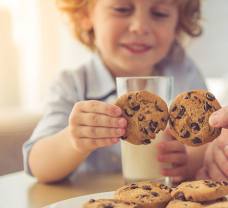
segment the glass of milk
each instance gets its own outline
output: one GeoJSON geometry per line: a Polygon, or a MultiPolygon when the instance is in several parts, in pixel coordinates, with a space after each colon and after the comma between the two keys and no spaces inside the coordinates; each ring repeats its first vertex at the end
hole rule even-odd
{"type": "MultiPolygon", "coordinates": [[[[166,185],[171,185],[170,178],[162,176],[160,172],[162,166],[169,167],[170,164],[161,163],[156,159],[157,153],[156,146],[160,141],[164,139],[163,132],[159,132],[154,140],[152,140],[151,144],[143,145],[135,145],[122,140],[121,141],[121,149],[122,167],[122,171],[125,183],[129,183],[137,181],[148,180],[153,180],[162,183],[166,185]]],[[[159,76],[155,77],[120,77],[116,78],[117,87],[117,91],[118,97],[130,91],[141,90],[146,90],[151,92],[161,97],[168,105],[172,99],[173,85],[173,81],[172,77],[159,76]]]]}

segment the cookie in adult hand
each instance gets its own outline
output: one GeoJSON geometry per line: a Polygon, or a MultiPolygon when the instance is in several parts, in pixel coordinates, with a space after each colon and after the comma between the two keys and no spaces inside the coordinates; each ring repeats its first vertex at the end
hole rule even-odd
{"type": "Polygon", "coordinates": [[[85,208],[143,208],[142,206],[133,202],[121,201],[122,200],[110,199],[100,199],[94,200],[96,199],[91,199],[82,207],[85,208]]]}
{"type": "Polygon", "coordinates": [[[171,134],[178,140],[186,145],[195,146],[201,145],[209,142],[219,136],[221,132],[221,128],[214,128],[209,125],[209,118],[211,114],[221,108],[220,104],[216,99],[214,95],[209,92],[205,90],[197,90],[193,91],[187,92],[182,93],[175,98],[170,107],[169,110],[170,117],[169,122],[171,130],[171,134]]]}
{"type": "Polygon", "coordinates": [[[123,186],[116,191],[114,196],[116,199],[129,201],[134,202],[143,206],[143,208],[164,208],[171,199],[171,189],[163,184],[157,183],[150,181],[141,181],[143,182],[138,182],[123,186]]]}
{"type": "Polygon", "coordinates": [[[202,202],[216,200],[227,195],[228,193],[228,183],[224,182],[218,182],[210,180],[200,180],[198,181],[184,182],[182,183],[172,190],[171,194],[174,199],[185,201],[202,202]]]}
{"type": "Polygon", "coordinates": [[[116,102],[116,105],[120,107],[123,111],[123,115],[127,120],[128,124],[125,135],[120,138],[134,144],[138,145],[143,144],[147,144],[151,143],[151,139],[154,139],[157,133],[161,130],[165,130],[168,120],[169,116],[168,112],[168,108],[164,100],[158,96],[147,91],[132,91],[119,97],[116,102]]]}
{"type": "Polygon", "coordinates": [[[196,202],[185,201],[177,200],[172,200],[174,201],[170,201],[168,205],[167,204],[166,208],[203,208],[205,207],[201,204],[196,202]]]}

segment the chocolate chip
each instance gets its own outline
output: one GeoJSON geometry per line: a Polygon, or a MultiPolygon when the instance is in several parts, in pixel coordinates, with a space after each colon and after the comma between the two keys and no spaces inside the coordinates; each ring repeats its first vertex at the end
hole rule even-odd
{"type": "Polygon", "coordinates": [[[153,134],[158,126],[158,122],[154,121],[150,121],[149,126],[149,127],[152,133],[153,131],[153,134]]]}
{"type": "Polygon", "coordinates": [[[103,205],[103,208],[114,208],[114,205],[109,204],[107,205],[103,205]]]}
{"type": "Polygon", "coordinates": [[[137,111],[140,109],[140,104],[138,104],[134,106],[133,105],[132,110],[137,111]]]}
{"type": "Polygon", "coordinates": [[[191,125],[190,126],[192,130],[196,131],[200,131],[200,127],[199,127],[198,123],[191,123],[191,125]]]}
{"type": "Polygon", "coordinates": [[[143,121],[145,118],[145,116],[141,114],[138,116],[138,120],[141,121],[143,121]]]}
{"type": "Polygon", "coordinates": [[[150,196],[146,194],[142,194],[144,195],[139,195],[140,198],[144,198],[150,196]]]}
{"type": "Polygon", "coordinates": [[[156,197],[160,195],[156,192],[151,192],[151,196],[152,194],[155,198],[156,197]]]}
{"type": "Polygon", "coordinates": [[[127,111],[129,110],[126,109],[124,109],[124,113],[129,117],[131,117],[135,114],[127,111]]]}
{"type": "Polygon", "coordinates": [[[143,128],[139,130],[141,131],[145,134],[148,135],[148,132],[146,128],[143,128]]]}
{"type": "Polygon", "coordinates": [[[187,97],[186,95],[184,99],[190,99],[191,97],[192,92],[188,92],[187,95],[187,97]]]}
{"type": "Polygon", "coordinates": [[[195,137],[192,141],[193,144],[201,144],[202,142],[202,141],[199,137],[195,137]]]}
{"type": "Polygon", "coordinates": [[[204,109],[206,112],[212,108],[212,106],[207,102],[205,102],[204,109]]]}
{"type": "Polygon", "coordinates": [[[175,106],[170,110],[173,112],[175,112],[177,110],[177,106],[175,106]]]}
{"type": "Polygon", "coordinates": [[[151,142],[151,140],[149,139],[144,139],[143,142],[143,144],[150,144],[151,142]]]}
{"type": "Polygon", "coordinates": [[[206,98],[211,101],[215,100],[215,96],[212,94],[208,92],[207,94],[206,92],[206,98]]]}
{"type": "Polygon", "coordinates": [[[131,184],[130,187],[130,189],[135,189],[140,188],[135,184],[131,184]]]}
{"type": "Polygon", "coordinates": [[[174,119],[170,117],[169,122],[172,127],[174,127],[174,119]]]}
{"type": "Polygon", "coordinates": [[[180,108],[179,112],[176,118],[179,119],[181,119],[183,116],[186,110],[184,106],[181,105],[180,108]]]}
{"type": "Polygon", "coordinates": [[[182,129],[181,132],[180,136],[183,138],[189,138],[190,136],[190,132],[188,130],[184,129],[182,129]]]}
{"type": "Polygon", "coordinates": [[[96,201],[94,199],[90,199],[89,202],[90,203],[94,203],[96,201]]]}
{"type": "Polygon", "coordinates": [[[131,100],[132,98],[132,96],[130,94],[128,97],[128,100],[131,100]]]}
{"type": "Polygon", "coordinates": [[[155,109],[160,112],[164,112],[158,105],[156,100],[155,105],[155,109]]]}
{"type": "Polygon", "coordinates": [[[179,192],[175,194],[174,197],[174,198],[179,200],[186,201],[186,200],[185,196],[183,192],[179,192]]]}
{"type": "Polygon", "coordinates": [[[122,140],[126,140],[127,138],[127,136],[121,136],[120,139],[122,140]]]}
{"type": "Polygon", "coordinates": [[[141,187],[143,188],[141,189],[146,190],[151,190],[151,187],[146,185],[141,187]]]}
{"type": "Polygon", "coordinates": [[[204,116],[198,119],[199,124],[200,123],[204,123],[203,122],[205,118],[205,116],[204,116]]]}

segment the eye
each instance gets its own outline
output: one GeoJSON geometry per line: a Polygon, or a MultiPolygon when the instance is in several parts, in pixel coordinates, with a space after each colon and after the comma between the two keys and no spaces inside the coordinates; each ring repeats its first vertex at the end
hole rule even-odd
{"type": "Polygon", "coordinates": [[[123,15],[127,15],[127,14],[131,13],[132,9],[131,7],[126,7],[128,6],[124,7],[122,6],[120,7],[113,7],[112,9],[115,13],[123,15]]]}
{"type": "Polygon", "coordinates": [[[167,18],[171,15],[167,12],[159,11],[151,11],[152,16],[155,16],[153,17],[164,19],[162,18],[167,18]]]}

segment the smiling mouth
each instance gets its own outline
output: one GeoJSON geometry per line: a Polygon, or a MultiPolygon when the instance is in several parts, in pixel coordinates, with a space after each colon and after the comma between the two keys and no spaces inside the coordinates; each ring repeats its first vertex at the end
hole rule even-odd
{"type": "Polygon", "coordinates": [[[144,44],[138,43],[134,43],[130,44],[122,44],[123,49],[124,48],[130,52],[136,54],[142,54],[147,52],[153,48],[151,45],[144,44]]]}

